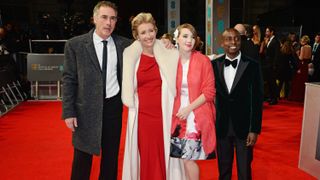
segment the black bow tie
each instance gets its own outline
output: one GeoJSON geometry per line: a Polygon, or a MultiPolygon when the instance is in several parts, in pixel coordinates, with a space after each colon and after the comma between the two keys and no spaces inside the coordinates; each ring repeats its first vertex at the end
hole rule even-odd
{"type": "Polygon", "coordinates": [[[225,59],[225,65],[226,67],[230,65],[232,65],[233,68],[236,68],[238,60],[236,59],[232,61],[231,61],[227,59],[225,59]]]}

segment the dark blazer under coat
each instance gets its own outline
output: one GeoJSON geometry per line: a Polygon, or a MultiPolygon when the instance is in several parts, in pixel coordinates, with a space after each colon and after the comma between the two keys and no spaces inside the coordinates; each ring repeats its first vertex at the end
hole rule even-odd
{"type": "MultiPolygon", "coordinates": [[[[96,53],[93,41],[93,36],[94,28],[90,32],[73,38],[68,41],[65,46],[65,54],[63,78],[63,111],[62,118],[64,119],[72,117],[77,117],[78,127],[73,134],[72,142],[75,148],[90,154],[100,154],[102,130],[103,106],[103,86],[102,73],[96,53]]],[[[120,36],[112,35],[117,51],[117,56],[118,60],[117,67],[119,85],[121,85],[122,77],[122,55],[123,51],[131,42],[130,40],[120,36]]]]}
{"type": "Polygon", "coordinates": [[[216,128],[217,138],[224,138],[228,134],[229,120],[230,119],[232,123],[235,134],[239,139],[246,139],[249,132],[260,133],[261,129],[262,116],[263,94],[263,82],[261,72],[261,68],[258,62],[242,54],[231,90],[229,95],[224,76],[224,63],[225,55],[211,62],[214,68],[216,88],[216,128]]]}

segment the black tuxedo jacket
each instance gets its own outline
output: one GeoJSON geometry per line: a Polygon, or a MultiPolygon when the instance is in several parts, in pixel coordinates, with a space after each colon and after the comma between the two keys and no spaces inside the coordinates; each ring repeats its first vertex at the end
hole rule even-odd
{"type": "Polygon", "coordinates": [[[212,63],[215,75],[216,95],[216,128],[217,138],[223,138],[228,134],[229,126],[229,122],[232,122],[234,132],[237,137],[241,139],[245,139],[249,132],[260,133],[261,129],[263,100],[263,83],[260,64],[256,61],[242,54],[230,93],[228,91],[224,76],[224,65],[225,55],[211,62],[212,63]]]}
{"type": "Polygon", "coordinates": [[[272,68],[273,70],[277,70],[278,66],[278,57],[280,53],[280,43],[277,38],[278,37],[274,37],[269,44],[270,45],[266,48],[265,61],[263,63],[264,67],[267,68],[272,68]]]}

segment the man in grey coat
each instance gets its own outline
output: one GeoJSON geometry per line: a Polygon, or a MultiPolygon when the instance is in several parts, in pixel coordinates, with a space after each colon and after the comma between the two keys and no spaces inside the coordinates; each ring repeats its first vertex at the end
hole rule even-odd
{"type": "Polygon", "coordinates": [[[107,1],[101,1],[94,7],[93,14],[95,28],[86,34],[72,38],[65,44],[65,56],[63,78],[63,118],[68,128],[72,129],[72,141],[74,148],[74,155],[72,167],[71,179],[85,179],[89,180],[92,162],[92,155],[99,155],[101,150],[101,162],[99,179],[116,180],[117,178],[118,155],[120,140],[122,120],[122,104],[120,95],[122,75],[122,55],[123,51],[131,42],[131,40],[112,34],[114,30],[117,20],[117,8],[115,4],[107,1]],[[102,68],[105,63],[106,71],[102,68]]]}

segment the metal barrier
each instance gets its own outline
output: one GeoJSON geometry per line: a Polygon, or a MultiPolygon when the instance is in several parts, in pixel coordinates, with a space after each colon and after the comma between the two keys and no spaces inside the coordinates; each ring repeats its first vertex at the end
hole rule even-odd
{"type": "Polygon", "coordinates": [[[63,68],[64,52],[64,47],[67,40],[29,40],[29,52],[27,55],[27,68],[26,70],[27,74],[27,78],[31,83],[31,98],[36,100],[47,99],[53,100],[51,99],[61,100],[61,88],[62,84],[61,81],[63,68]]]}
{"type": "Polygon", "coordinates": [[[27,95],[22,89],[21,85],[19,81],[17,81],[7,84],[5,85],[7,86],[2,86],[0,90],[0,117],[2,116],[11,110],[16,106],[23,101],[27,99],[27,95]]]}
{"type": "Polygon", "coordinates": [[[30,82],[31,80],[31,97],[37,100],[42,99],[54,99],[61,100],[61,81],[63,69],[64,54],[46,54],[32,53],[28,53],[27,58],[27,77],[30,82]],[[55,91],[55,94],[51,93],[55,91]]]}

